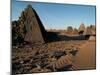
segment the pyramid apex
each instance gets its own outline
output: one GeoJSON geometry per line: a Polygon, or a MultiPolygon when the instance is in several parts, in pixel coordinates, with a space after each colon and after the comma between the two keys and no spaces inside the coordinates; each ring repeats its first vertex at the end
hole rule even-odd
{"type": "Polygon", "coordinates": [[[26,11],[31,9],[32,11],[36,12],[34,8],[33,8],[31,4],[30,4],[28,5],[27,6],[26,11]]]}
{"type": "Polygon", "coordinates": [[[28,6],[27,4],[27,8],[32,8],[32,5],[29,4],[28,6]]]}

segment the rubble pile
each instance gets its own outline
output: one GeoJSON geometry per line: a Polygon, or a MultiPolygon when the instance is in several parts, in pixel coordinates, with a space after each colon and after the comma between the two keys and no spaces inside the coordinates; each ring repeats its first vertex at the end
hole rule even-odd
{"type": "MultiPolygon", "coordinates": [[[[46,50],[42,51],[41,50],[37,51],[32,51],[32,47],[30,50],[27,48],[17,48],[17,50],[14,50],[17,52],[14,52],[18,54],[17,55],[16,57],[15,54],[13,56],[12,60],[13,60],[12,64],[12,68],[13,72],[18,74],[29,73],[34,73],[49,72],[64,71],[73,70],[73,65],[74,64],[73,59],[73,52],[76,52],[75,48],[73,51],[73,49],[67,50],[69,49],[61,50],[45,51],[46,50]],[[25,54],[24,51],[28,52],[25,54]],[[17,53],[18,50],[19,53],[17,53]],[[23,49],[25,50],[22,50],[23,49]]],[[[75,70],[77,70],[77,68],[74,69],[75,70]]]]}

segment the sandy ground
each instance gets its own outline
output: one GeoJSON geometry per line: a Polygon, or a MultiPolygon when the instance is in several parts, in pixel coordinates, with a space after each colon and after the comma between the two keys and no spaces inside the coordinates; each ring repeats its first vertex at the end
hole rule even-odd
{"type": "Polygon", "coordinates": [[[96,49],[95,42],[93,41],[87,41],[86,43],[81,46],[79,51],[75,57],[75,63],[79,68],[80,69],[95,69],[96,67],[96,49]]]}

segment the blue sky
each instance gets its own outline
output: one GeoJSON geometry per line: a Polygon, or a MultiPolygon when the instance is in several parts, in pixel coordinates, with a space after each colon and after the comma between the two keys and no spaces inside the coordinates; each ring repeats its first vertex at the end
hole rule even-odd
{"type": "Polygon", "coordinates": [[[46,29],[65,29],[69,26],[73,26],[73,27],[77,28],[79,27],[81,23],[83,23],[88,26],[88,25],[93,24],[95,25],[95,21],[96,17],[95,18],[96,14],[95,16],[96,12],[94,11],[96,10],[95,6],[84,5],[80,5],[66,4],[60,4],[50,3],[46,3],[30,2],[25,2],[13,1],[12,4],[12,20],[18,20],[18,19],[20,16],[22,11],[26,8],[28,4],[31,4],[34,9],[35,9],[41,20],[43,24],[46,29]]]}

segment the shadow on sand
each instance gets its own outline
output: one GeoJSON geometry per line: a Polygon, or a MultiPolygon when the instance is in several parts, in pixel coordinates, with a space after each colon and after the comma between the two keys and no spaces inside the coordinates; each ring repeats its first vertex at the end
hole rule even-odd
{"type": "Polygon", "coordinates": [[[53,42],[60,41],[64,41],[77,40],[81,40],[79,41],[84,40],[88,40],[90,36],[88,35],[62,35],[58,32],[48,32],[47,38],[47,42],[53,42]]]}

